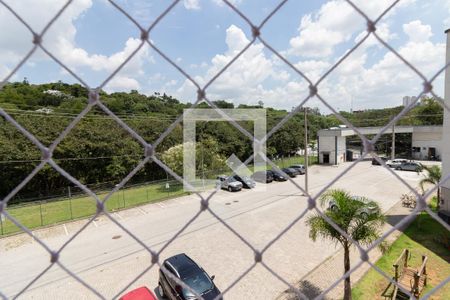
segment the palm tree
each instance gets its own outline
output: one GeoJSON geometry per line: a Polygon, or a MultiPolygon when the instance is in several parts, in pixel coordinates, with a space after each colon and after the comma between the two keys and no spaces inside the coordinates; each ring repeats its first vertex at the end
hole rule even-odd
{"type": "MultiPolygon", "coordinates": [[[[434,185],[438,185],[441,179],[442,174],[441,173],[441,168],[438,166],[434,165],[432,166],[423,166],[423,169],[427,171],[427,176],[420,181],[419,183],[422,190],[424,192],[424,186],[427,182],[434,185]]],[[[438,186],[437,193],[437,210],[439,210],[440,198],[440,189],[438,186]]]]}
{"type": "MultiPolygon", "coordinates": [[[[385,223],[385,218],[378,203],[363,197],[354,197],[344,190],[337,189],[331,190],[323,194],[320,198],[320,203],[323,208],[327,205],[327,208],[323,213],[344,231],[352,240],[364,245],[369,245],[380,237],[378,229],[385,223]]],[[[344,249],[344,274],[350,270],[350,247],[353,243],[344,236],[327,222],[320,214],[316,214],[307,219],[306,224],[310,226],[309,236],[314,242],[318,237],[331,240],[342,245],[344,249]]],[[[351,290],[350,275],[345,279],[344,286],[344,299],[347,300],[351,299],[351,290]]]]}

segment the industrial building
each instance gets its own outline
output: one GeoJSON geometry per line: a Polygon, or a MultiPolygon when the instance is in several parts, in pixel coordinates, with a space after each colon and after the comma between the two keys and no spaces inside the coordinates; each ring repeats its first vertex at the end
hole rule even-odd
{"type": "MultiPolygon", "coordinates": [[[[395,126],[394,130],[395,134],[400,133],[412,133],[412,155],[414,159],[423,160],[440,159],[442,154],[442,138],[443,126],[395,126]]],[[[346,137],[356,135],[353,129],[343,126],[339,127],[335,127],[318,131],[318,156],[320,164],[329,164],[336,165],[344,162],[348,160],[348,150],[346,144],[346,137]]],[[[381,131],[382,127],[361,127],[356,129],[363,135],[376,135],[381,131]]],[[[393,134],[391,129],[384,132],[386,134],[393,134]]]]}

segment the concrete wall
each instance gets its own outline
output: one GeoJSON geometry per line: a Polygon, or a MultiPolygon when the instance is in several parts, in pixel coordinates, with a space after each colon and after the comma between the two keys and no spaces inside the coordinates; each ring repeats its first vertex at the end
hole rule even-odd
{"type": "Polygon", "coordinates": [[[342,136],[318,136],[319,144],[319,164],[326,164],[324,157],[328,156],[329,160],[328,164],[336,164],[341,163],[345,161],[346,143],[346,138],[342,136]]]}
{"type": "Polygon", "coordinates": [[[432,159],[429,156],[429,148],[435,148],[436,154],[437,157],[441,158],[442,154],[442,128],[439,130],[423,132],[418,132],[414,131],[412,135],[412,147],[415,148],[415,147],[420,148],[420,152],[412,152],[413,158],[423,160],[432,159]]]}
{"type": "MultiPolygon", "coordinates": [[[[443,132],[442,145],[444,146],[442,149],[442,178],[446,178],[450,173],[450,112],[444,109],[444,115],[443,132]]],[[[441,207],[440,209],[450,215],[450,180],[448,180],[442,184],[442,192],[441,207]]],[[[447,106],[450,107],[450,67],[447,66],[445,73],[445,93],[444,100],[447,106]]],[[[450,29],[446,30],[447,38],[446,64],[450,64],[450,29]]]]}
{"type": "Polygon", "coordinates": [[[337,156],[337,162],[334,164],[339,164],[345,162],[346,160],[346,137],[337,137],[337,153],[336,158],[337,156]]]}

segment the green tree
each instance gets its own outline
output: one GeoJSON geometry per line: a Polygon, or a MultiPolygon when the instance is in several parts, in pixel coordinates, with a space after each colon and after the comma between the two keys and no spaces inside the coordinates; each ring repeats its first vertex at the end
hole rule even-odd
{"type": "MultiPolygon", "coordinates": [[[[422,179],[419,183],[421,188],[423,192],[425,191],[424,186],[425,184],[430,183],[428,184],[438,185],[441,179],[442,174],[441,169],[439,166],[434,165],[432,166],[423,166],[423,168],[427,173],[426,177],[422,179]]],[[[438,186],[437,193],[437,210],[439,210],[440,200],[440,189],[438,186]]]]}
{"type": "MultiPolygon", "coordinates": [[[[379,229],[385,222],[385,218],[378,203],[362,197],[353,197],[346,191],[338,189],[334,190],[330,190],[320,197],[320,203],[323,208],[331,204],[337,209],[328,209],[323,213],[337,225],[354,241],[364,245],[369,245],[380,237],[379,229]],[[366,209],[370,208],[370,212],[366,209]]],[[[325,220],[319,213],[308,218],[306,223],[310,228],[309,236],[314,242],[318,237],[331,240],[342,245],[344,252],[344,274],[350,270],[350,248],[353,243],[343,235],[325,220]]],[[[351,299],[351,288],[350,275],[344,280],[344,300],[351,299]]]]}
{"type": "MultiPolygon", "coordinates": [[[[196,174],[212,174],[216,171],[222,170],[226,165],[225,157],[219,153],[219,149],[218,142],[209,137],[196,143],[196,174]]],[[[162,161],[178,175],[182,175],[184,166],[183,163],[183,144],[178,144],[165,151],[162,155],[162,161]]]]}

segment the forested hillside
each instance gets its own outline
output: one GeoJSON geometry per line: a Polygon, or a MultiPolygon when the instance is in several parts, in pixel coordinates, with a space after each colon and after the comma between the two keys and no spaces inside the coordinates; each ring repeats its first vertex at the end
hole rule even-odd
{"type": "MultiPolygon", "coordinates": [[[[96,106],[59,144],[54,153],[54,160],[73,176],[85,184],[107,183],[116,184],[136,166],[143,157],[144,151],[141,144],[96,106]]],[[[0,107],[6,111],[45,145],[49,146],[87,104],[87,90],[79,84],[68,84],[60,82],[37,85],[24,82],[7,83],[0,91],[0,107]]],[[[132,90],[130,93],[101,93],[101,101],[148,142],[153,143],[176,118],[192,104],[183,103],[168,95],[156,93],[149,97],[132,90]]],[[[0,117],[0,172],[1,176],[0,197],[3,197],[25,178],[40,161],[40,151],[10,123],[0,117]]],[[[247,138],[227,122],[198,122],[197,127],[197,137],[199,142],[207,141],[207,146],[213,143],[219,157],[227,157],[234,153],[243,161],[251,154],[251,143],[247,138]]],[[[278,130],[267,142],[268,156],[288,156],[304,147],[303,113],[299,113],[278,130]]],[[[53,191],[70,185],[69,181],[47,166],[31,180],[14,201],[48,195],[53,191]]],[[[399,123],[424,124],[442,124],[442,108],[431,98],[426,105],[415,108],[399,123]]],[[[357,126],[372,126],[386,124],[390,118],[400,111],[401,107],[381,110],[370,110],[354,114],[343,112],[341,113],[357,126]]],[[[318,109],[313,109],[308,112],[309,135],[313,144],[318,130],[341,124],[334,115],[321,115],[318,109]]],[[[167,174],[154,163],[150,163],[132,178],[131,182],[140,182],[167,178],[167,174]]],[[[182,144],[182,124],[178,124],[156,149],[159,158],[170,148],[182,144]]],[[[268,131],[289,112],[267,107],[267,125],[268,131]]],[[[233,108],[234,104],[224,101],[216,101],[216,105],[223,108],[233,108]]],[[[252,122],[240,122],[243,127],[252,130],[252,122]]],[[[240,108],[262,107],[259,105],[253,106],[239,105],[240,108]]]]}

